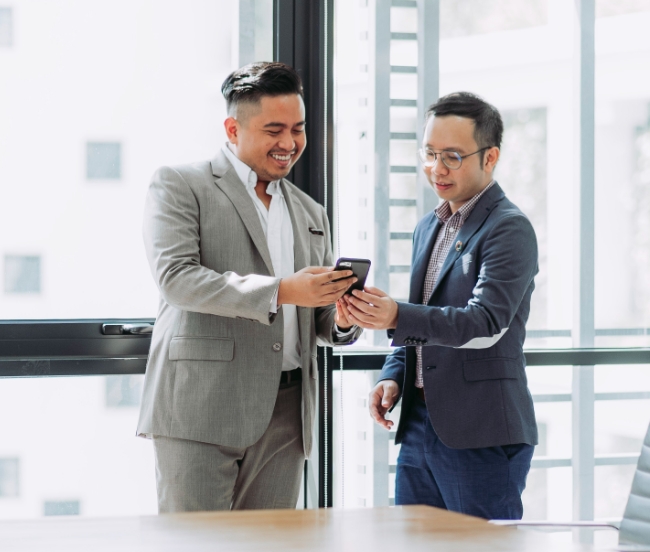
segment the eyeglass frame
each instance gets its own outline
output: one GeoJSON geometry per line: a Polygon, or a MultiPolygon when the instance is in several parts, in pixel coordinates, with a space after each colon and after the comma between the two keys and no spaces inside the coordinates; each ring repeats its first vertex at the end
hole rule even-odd
{"type": "Polygon", "coordinates": [[[424,166],[429,167],[433,167],[437,163],[437,159],[439,156],[444,166],[451,170],[457,170],[461,168],[463,159],[481,152],[492,148],[494,146],[486,146],[472,153],[462,156],[457,152],[453,151],[449,151],[435,152],[431,150],[431,153],[435,156],[432,162],[427,162],[423,159],[423,155],[425,155],[425,149],[423,148],[418,149],[417,153],[420,160],[424,166]],[[441,157],[443,153],[452,153],[456,155],[460,163],[458,167],[450,167],[445,161],[443,157],[441,157]]]}

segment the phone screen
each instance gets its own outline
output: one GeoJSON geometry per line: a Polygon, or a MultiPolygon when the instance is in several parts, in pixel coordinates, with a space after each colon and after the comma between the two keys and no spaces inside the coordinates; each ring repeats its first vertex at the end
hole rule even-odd
{"type": "Polygon", "coordinates": [[[351,258],[342,258],[338,259],[334,270],[352,270],[357,280],[347,291],[346,294],[350,294],[354,289],[363,290],[370,269],[371,261],[367,259],[351,258]]]}

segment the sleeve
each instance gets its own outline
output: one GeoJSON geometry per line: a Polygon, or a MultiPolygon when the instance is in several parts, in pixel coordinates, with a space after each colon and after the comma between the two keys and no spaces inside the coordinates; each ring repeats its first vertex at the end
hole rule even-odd
{"type": "Polygon", "coordinates": [[[473,346],[472,340],[489,338],[477,348],[484,348],[497,341],[508,329],[537,271],[538,255],[535,233],[528,219],[521,214],[505,218],[492,229],[485,242],[478,279],[467,305],[461,308],[451,307],[440,307],[399,302],[399,319],[393,337],[393,346],[409,345],[405,342],[411,335],[426,340],[426,344],[453,347],[473,346]]]}
{"type": "Polygon", "coordinates": [[[177,170],[164,166],[155,173],[146,198],[143,229],[144,244],[150,268],[163,299],[170,305],[184,310],[234,318],[243,318],[270,325],[277,316],[269,311],[272,299],[279,286],[279,278],[256,274],[241,276],[233,272],[218,273],[201,265],[199,203],[189,185],[177,170]]]}
{"type": "Polygon", "coordinates": [[[396,381],[401,389],[403,385],[405,372],[405,362],[406,352],[404,347],[398,347],[391,352],[387,357],[379,377],[377,381],[390,380],[396,381]]]}

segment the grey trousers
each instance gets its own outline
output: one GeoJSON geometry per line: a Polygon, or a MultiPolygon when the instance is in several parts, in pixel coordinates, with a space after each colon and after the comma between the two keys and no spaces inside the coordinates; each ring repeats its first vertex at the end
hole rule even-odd
{"type": "Polygon", "coordinates": [[[234,448],[194,441],[153,435],[153,440],[156,464],[156,476],[159,513],[242,509],[295,508],[299,495],[305,457],[302,442],[301,381],[280,387],[271,421],[263,436],[252,446],[245,448],[234,448]]]}

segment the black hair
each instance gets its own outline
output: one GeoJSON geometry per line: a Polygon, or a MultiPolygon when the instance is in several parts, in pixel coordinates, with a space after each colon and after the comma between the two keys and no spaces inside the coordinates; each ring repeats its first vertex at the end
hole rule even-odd
{"type": "Polygon", "coordinates": [[[292,94],[296,94],[303,97],[303,89],[300,77],[292,67],[280,62],[253,62],[231,73],[222,84],[221,91],[226,100],[228,113],[231,114],[231,109],[241,103],[258,103],[263,96],[276,96],[292,94]]]}
{"type": "MultiPolygon", "coordinates": [[[[471,119],[475,122],[474,138],[479,148],[490,147],[501,147],[503,132],[503,122],[499,111],[493,106],[485,101],[477,95],[469,92],[455,92],[442,97],[428,108],[426,114],[426,121],[431,116],[446,116],[453,115],[471,119]]],[[[481,155],[481,167],[483,162],[483,155],[481,155]]]]}

